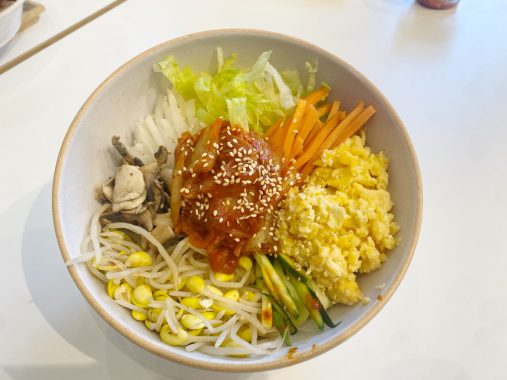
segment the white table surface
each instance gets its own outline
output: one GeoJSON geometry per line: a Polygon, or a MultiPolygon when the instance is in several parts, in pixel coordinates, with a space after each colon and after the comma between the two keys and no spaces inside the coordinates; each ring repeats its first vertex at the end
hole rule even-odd
{"type": "Polygon", "coordinates": [[[0,146],[2,169],[0,212],[0,255],[4,270],[0,278],[0,379],[276,379],[498,379],[507,379],[507,200],[507,106],[507,2],[463,0],[456,11],[436,12],[423,9],[406,0],[260,0],[248,2],[229,0],[175,2],[130,0],[54,45],[0,76],[0,146]],[[405,121],[419,156],[424,186],[424,216],[419,244],[411,265],[397,292],[377,317],[352,338],[330,352],[308,362],[285,369],[256,374],[219,374],[185,367],[161,359],[141,349],[115,332],[91,310],[73,283],[61,259],[54,236],[50,208],[51,179],[60,142],[75,113],[94,88],[119,65],[140,52],[163,41],[191,32],[224,27],[253,27],[291,34],[319,45],[347,60],[381,88],[405,121]]]}
{"type": "Polygon", "coordinates": [[[112,0],[38,0],[36,1],[45,7],[45,11],[39,16],[39,20],[34,24],[19,33],[12,39],[10,43],[0,49],[0,65],[2,65],[18,56],[31,48],[53,36],[70,26],[111,3],[112,0]]]}

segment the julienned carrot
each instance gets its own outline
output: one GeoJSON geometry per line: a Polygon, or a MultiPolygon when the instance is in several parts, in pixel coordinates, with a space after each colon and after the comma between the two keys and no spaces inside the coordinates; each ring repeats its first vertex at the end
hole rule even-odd
{"type": "Polygon", "coordinates": [[[362,111],[360,115],[351,122],[346,128],[342,130],[340,134],[335,138],[330,147],[334,148],[349,137],[356,133],[376,112],[375,108],[371,105],[362,111]]]}
{"type": "Polygon", "coordinates": [[[279,152],[283,154],[283,143],[285,135],[284,127],[285,123],[282,122],[275,132],[274,132],[270,138],[270,140],[274,147],[276,147],[279,151],[279,152]]]}
{"type": "Polygon", "coordinates": [[[297,159],[294,165],[297,169],[301,168],[303,165],[315,155],[315,153],[323,143],[331,132],[336,127],[338,118],[338,114],[335,114],[332,118],[328,120],[313,139],[309,145],[307,149],[304,150],[302,155],[297,159]]]}
{"type": "Polygon", "coordinates": [[[339,122],[343,121],[346,118],[347,114],[346,112],[342,111],[340,111],[339,114],[339,122]]]}
{"type": "MultiPolygon", "coordinates": [[[[322,144],[315,150],[313,155],[309,158],[306,166],[310,165],[310,169],[315,161],[319,159],[323,151],[332,147],[337,138],[361,115],[364,111],[364,102],[360,102],[351,113],[330,133],[322,144]]],[[[335,117],[339,118],[338,113],[335,117]]]]}
{"type": "Polygon", "coordinates": [[[329,112],[332,106],[332,104],[330,103],[326,104],[325,104],[317,108],[317,112],[318,118],[320,118],[329,112]]]}
{"type": "Polygon", "coordinates": [[[303,150],[303,144],[304,140],[301,137],[297,136],[295,138],[289,159],[293,159],[295,158],[301,154],[303,150]]]}
{"type": "Polygon", "coordinates": [[[289,122],[286,128],[287,130],[285,138],[283,145],[283,158],[287,159],[289,158],[292,146],[295,136],[298,131],[298,126],[300,126],[307,103],[305,99],[300,99],[292,116],[289,120],[289,122]]]}
{"type": "Polygon", "coordinates": [[[339,112],[340,106],[340,101],[334,101],[327,117],[327,120],[334,116],[335,114],[339,112]]]}
{"type": "Polygon", "coordinates": [[[308,104],[310,104],[314,105],[320,102],[321,101],[326,99],[330,91],[330,88],[325,86],[321,86],[319,89],[311,93],[305,98],[308,104]]]}
{"type": "Polygon", "coordinates": [[[296,152],[295,150],[296,156],[299,156],[303,151],[303,145],[304,141],[300,138],[298,137],[296,140],[296,152]]]}
{"type": "Polygon", "coordinates": [[[305,146],[309,146],[313,139],[321,129],[323,125],[323,123],[319,120],[318,119],[310,132],[310,133],[304,143],[305,146]]]}
{"type": "Polygon", "coordinates": [[[269,138],[276,132],[277,128],[279,128],[283,120],[284,119],[280,119],[276,121],[271,128],[269,128],[267,132],[265,134],[266,137],[269,138]]]}
{"type": "Polygon", "coordinates": [[[312,162],[310,161],[306,163],[300,171],[301,174],[305,177],[309,175],[312,171],[315,165],[315,162],[312,162]]]}
{"type": "Polygon", "coordinates": [[[311,131],[314,125],[318,119],[318,116],[317,111],[313,105],[311,105],[306,107],[305,114],[301,123],[302,123],[297,135],[297,137],[300,137],[303,141],[304,142],[311,131]]]}

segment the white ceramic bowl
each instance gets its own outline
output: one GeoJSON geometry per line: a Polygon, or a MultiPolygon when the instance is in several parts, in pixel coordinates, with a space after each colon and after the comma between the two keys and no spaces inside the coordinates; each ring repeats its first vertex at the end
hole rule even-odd
{"type": "Polygon", "coordinates": [[[22,17],[23,6],[24,0],[18,0],[0,12],[0,49],[4,46],[15,36],[21,25],[22,17]]]}
{"type": "Polygon", "coordinates": [[[350,337],[374,317],[390,297],[400,282],[409,264],[417,241],[421,219],[422,203],[421,181],[416,157],[405,128],[396,113],[379,91],[359,73],[339,58],[313,45],[284,35],[254,30],[221,30],[194,34],[161,44],[135,57],[110,75],[90,96],[74,119],[63,142],[56,167],[53,188],[53,214],[57,237],[64,261],[78,256],[80,244],[87,230],[91,215],[99,207],[92,194],[94,185],[101,182],[113,172],[116,158],[111,155],[110,137],[119,133],[123,139],[128,139],[137,119],[152,111],[157,94],[167,83],[161,84],[159,76],[153,73],[152,64],[173,53],[181,64],[188,64],[197,70],[209,70],[215,61],[216,46],[221,46],[225,53],[238,52],[239,65],[251,64],[262,51],[273,50],[271,61],[278,69],[297,69],[304,72],[304,62],[318,59],[319,69],[318,79],[326,81],[333,89],[330,98],[341,99],[344,109],[351,109],[359,98],[373,105],[378,111],[367,127],[367,142],[375,151],[384,150],[390,160],[390,191],[395,204],[394,212],[401,227],[399,234],[401,241],[382,268],[359,279],[360,287],[372,301],[366,305],[332,307],[331,312],[332,319],[343,321],[338,327],[313,334],[299,333],[292,338],[297,352],[289,357],[285,348],[270,356],[246,358],[217,358],[196,352],[188,353],[183,348],[168,346],[161,342],[158,335],[147,330],[144,325],[132,319],[128,311],[114,303],[107,295],[102,284],[92,276],[84,265],[71,266],[69,270],[78,287],[91,305],[109,324],[131,340],[155,354],[192,366],[225,371],[257,371],[283,367],[311,358],[334,347],[350,337]],[[377,289],[379,284],[385,284],[385,288],[377,289]]]}

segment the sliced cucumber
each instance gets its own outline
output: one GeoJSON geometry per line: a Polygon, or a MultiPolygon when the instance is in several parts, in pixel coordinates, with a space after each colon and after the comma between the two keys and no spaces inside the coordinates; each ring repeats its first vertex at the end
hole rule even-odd
{"type": "Polygon", "coordinates": [[[320,330],[323,330],[324,326],[324,322],[321,315],[320,310],[321,306],[319,301],[312,295],[307,286],[292,275],[289,275],[290,281],[294,288],[305,305],[308,311],[310,316],[320,330]]]}
{"type": "Polygon", "coordinates": [[[271,328],[273,325],[273,318],[272,303],[270,298],[266,295],[266,291],[265,287],[262,287],[261,302],[261,322],[263,326],[267,328],[271,328]]]}
{"type": "Polygon", "coordinates": [[[292,345],[290,337],[289,328],[284,319],[282,313],[281,315],[278,311],[274,310],[273,313],[273,322],[280,335],[281,335],[285,344],[285,345],[290,346],[292,345]]]}
{"type": "Polygon", "coordinates": [[[273,265],[274,269],[275,269],[282,279],[285,285],[291,296],[295,302],[299,312],[299,317],[295,319],[291,317],[291,320],[296,327],[298,327],[305,323],[309,316],[309,313],[307,308],[292,284],[289,280],[289,276],[285,272],[279,260],[274,260],[273,265]]]}
{"type": "Polygon", "coordinates": [[[286,287],[282,279],[269,260],[264,254],[255,253],[255,258],[258,264],[260,265],[264,281],[268,289],[274,298],[284,305],[287,311],[292,318],[297,319],[299,316],[299,312],[295,302],[286,287]]]}

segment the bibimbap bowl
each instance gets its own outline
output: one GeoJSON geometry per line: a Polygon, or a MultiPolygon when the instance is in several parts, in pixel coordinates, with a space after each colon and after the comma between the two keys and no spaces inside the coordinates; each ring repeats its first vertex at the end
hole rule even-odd
{"type": "Polygon", "coordinates": [[[189,35],[161,44],[133,58],[114,72],[91,94],[74,119],[65,137],[58,157],[53,186],[53,215],[57,239],[65,263],[82,255],[80,247],[90,225],[90,219],[99,206],[93,196],[94,188],[105,181],[116,169],[118,158],[112,154],[110,142],[113,135],[127,136],[134,130],[136,121],[153,111],[159,93],[164,92],[169,82],[153,71],[153,65],[170,55],[174,55],[182,66],[189,65],[196,71],[216,70],[217,47],[228,53],[238,53],[237,66],[251,65],[263,51],[272,50],[270,63],[279,70],[297,70],[305,73],[305,62],[318,62],[317,80],[329,84],[332,90],[329,97],[340,99],[342,109],[351,110],[359,99],[375,107],[376,113],[366,126],[366,142],[373,152],[383,151],[389,159],[389,192],[394,203],[393,212],[400,229],[396,236],[399,243],[390,253],[381,268],[366,275],[359,275],[357,280],[367,301],[352,306],[334,305],[328,311],[331,319],[342,322],[336,327],[321,330],[304,328],[291,337],[293,348],[284,346],[270,355],[245,357],[213,356],[197,351],[187,352],[184,347],[172,346],[162,342],[157,332],[150,331],[141,323],[132,318],[131,313],[111,299],[103,283],[93,276],[85,265],[71,265],[68,269],[77,286],[90,304],[112,327],[140,346],[164,358],[191,366],[222,371],[260,371],[284,367],[312,358],[338,345],[353,335],[374,317],[391,297],[406,271],[414,252],[418,237],[422,212],[422,189],[417,159],[405,127],[394,110],[380,92],[364,77],[341,59],[309,43],[277,33],[253,30],[219,30],[189,35]]]}

